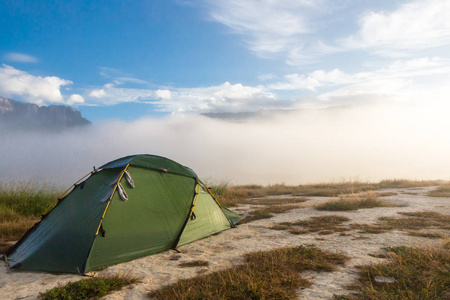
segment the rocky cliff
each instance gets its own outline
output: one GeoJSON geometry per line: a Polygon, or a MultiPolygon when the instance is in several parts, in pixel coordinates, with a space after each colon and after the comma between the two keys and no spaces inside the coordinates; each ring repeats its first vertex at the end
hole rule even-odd
{"type": "Polygon", "coordinates": [[[70,106],[54,105],[40,107],[34,104],[26,103],[0,97],[0,129],[15,130],[34,130],[57,131],[79,126],[91,125],[91,122],[82,117],[80,112],[70,106]]]}

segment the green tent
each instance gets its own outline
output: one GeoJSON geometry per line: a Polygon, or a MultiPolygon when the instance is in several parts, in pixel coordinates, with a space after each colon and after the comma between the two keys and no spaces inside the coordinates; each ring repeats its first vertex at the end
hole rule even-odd
{"type": "Polygon", "coordinates": [[[4,259],[11,269],[16,269],[85,274],[84,273],[177,247],[233,227],[240,217],[218,203],[211,191],[200,181],[194,171],[169,159],[152,155],[135,155],[118,159],[106,164],[90,173],[68,190],[46,214],[4,255],[4,259]]]}

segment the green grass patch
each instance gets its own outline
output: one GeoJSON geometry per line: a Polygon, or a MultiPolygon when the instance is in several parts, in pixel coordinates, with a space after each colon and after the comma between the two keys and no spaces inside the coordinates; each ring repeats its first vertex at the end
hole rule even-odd
{"type": "Polygon", "coordinates": [[[9,182],[0,184],[0,221],[10,217],[11,212],[21,216],[28,217],[32,216],[36,217],[43,213],[58,197],[60,191],[53,186],[46,184],[41,184],[32,181],[22,182],[9,182]]]}
{"type": "MultiPolygon", "coordinates": [[[[361,266],[359,267],[357,283],[352,286],[352,290],[357,290],[358,294],[344,296],[348,298],[334,298],[335,299],[366,299],[370,300],[387,299],[395,299],[404,300],[417,299],[425,300],[438,299],[448,299],[450,291],[450,249],[444,244],[439,246],[431,248],[416,248],[404,246],[389,248],[386,255],[388,261],[380,264],[361,266]]],[[[345,297],[342,295],[336,295],[336,297],[345,297]]]]}
{"type": "Polygon", "coordinates": [[[362,193],[345,195],[341,195],[338,200],[332,200],[316,206],[314,207],[318,210],[325,211],[351,211],[360,209],[380,207],[387,207],[394,206],[384,201],[379,199],[379,196],[376,192],[370,191],[362,193]]]}
{"type": "Polygon", "coordinates": [[[301,220],[294,222],[285,222],[277,224],[271,227],[271,229],[278,230],[284,230],[289,232],[292,234],[298,234],[317,233],[323,235],[331,234],[337,232],[342,232],[350,230],[342,224],[350,220],[350,219],[344,216],[334,215],[329,216],[318,216],[312,217],[307,220],[301,220]]]}
{"type": "Polygon", "coordinates": [[[301,276],[300,272],[310,270],[330,272],[335,270],[337,266],[343,265],[349,259],[343,255],[323,251],[315,247],[301,247],[285,248],[269,251],[262,251],[245,255],[245,264],[224,270],[196,277],[191,279],[181,280],[176,283],[148,293],[150,297],[156,299],[179,299],[183,300],[190,299],[293,299],[296,295],[296,290],[302,287],[310,286],[311,282],[301,276]]]}
{"type": "Polygon", "coordinates": [[[179,264],[179,267],[185,268],[188,267],[205,267],[209,265],[209,263],[208,261],[198,260],[194,260],[196,261],[184,262],[179,264]]]}
{"type": "Polygon", "coordinates": [[[108,276],[102,276],[79,280],[75,282],[71,282],[63,286],[59,286],[40,294],[38,299],[45,300],[57,300],[64,299],[71,300],[98,299],[106,295],[112,291],[118,290],[125,286],[139,282],[137,278],[132,277],[128,275],[112,275],[108,276]]]}
{"type": "Polygon", "coordinates": [[[19,239],[38,219],[43,212],[57,199],[59,192],[54,186],[39,183],[31,181],[24,182],[18,181],[16,182],[0,183],[0,242],[4,244],[9,241],[14,241],[19,239]]]}

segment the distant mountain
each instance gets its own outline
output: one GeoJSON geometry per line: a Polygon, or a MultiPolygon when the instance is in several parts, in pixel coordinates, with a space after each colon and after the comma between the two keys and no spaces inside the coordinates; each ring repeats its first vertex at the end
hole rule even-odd
{"type": "Polygon", "coordinates": [[[91,125],[91,122],[81,116],[81,113],[75,109],[69,106],[58,105],[42,106],[40,107],[34,104],[26,103],[0,97],[0,129],[28,131],[60,131],[66,129],[75,127],[91,125]]]}

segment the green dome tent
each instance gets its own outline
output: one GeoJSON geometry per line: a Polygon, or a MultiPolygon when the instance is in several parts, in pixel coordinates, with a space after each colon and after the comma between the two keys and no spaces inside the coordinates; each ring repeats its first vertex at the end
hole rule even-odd
{"type": "Polygon", "coordinates": [[[177,247],[233,227],[240,217],[218,203],[211,191],[200,181],[194,171],[169,159],[152,155],[135,155],[118,159],[106,164],[90,173],[73,185],[41,219],[3,256],[10,269],[16,269],[85,274],[84,273],[177,247]]]}

